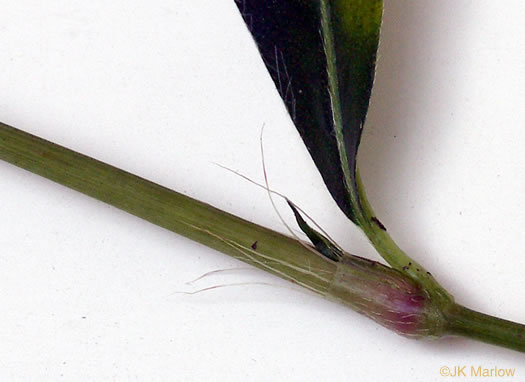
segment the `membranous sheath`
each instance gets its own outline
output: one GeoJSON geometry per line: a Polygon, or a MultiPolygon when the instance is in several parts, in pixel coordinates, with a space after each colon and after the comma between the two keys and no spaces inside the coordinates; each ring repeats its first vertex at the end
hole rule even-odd
{"type": "MultiPolygon", "coordinates": [[[[348,254],[321,234],[310,228],[297,212],[296,217],[300,227],[313,242],[314,246],[250,222],[187,196],[109,165],[4,124],[0,123],[0,159],[107,203],[129,213],[290,281],[328,298],[344,304],[400,334],[413,338],[459,335],[525,352],[525,326],[473,311],[435,293],[424,283],[413,279],[406,273],[369,260],[348,254]]],[[[409,262],[406,266],[417,272],[426,273],[418,264],[409,262]]]]}
{"type": "Polygon", "coordinates": [[[401,272],[374,261],[344,253],[338,262],[336,271],[326,297],[344,304],[376,321],[380,324],[402,335],[412,337],[440,337],[444,331],[444,318],[428,293],[419,285],[401,272]]]}
{"type": "MultiPolygon", "coordinates": [[[[325,246],[320,243],[315,248],[298,240],[297,244],[303,246],[311,256],[299,258],[277,258],[264,250],[264,241],[255,248],[217,235],[208,231],[203,232],[214,237],[236,250],[233,256],[240,260],[289,280],[327,298],[344,304],[374,320],[380,324],[402,335],[414,338],[431,337],[440,337],[444,332],[444,319],[431,295],[416,282],[403,273],[374,261],[346,253],[338,248],[325,246]],[[312,259],[316,259],[314,266],[312,259]]],[[[203,231],[200,227],[192,226],[192,228],[203,231]]]]}

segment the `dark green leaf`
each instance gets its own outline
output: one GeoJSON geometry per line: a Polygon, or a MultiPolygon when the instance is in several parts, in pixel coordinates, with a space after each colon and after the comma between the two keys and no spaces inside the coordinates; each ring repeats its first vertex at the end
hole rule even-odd
{"type": "Polygon", "coordinates": [[[333,243],[327,238],[321,234],[310,227],[302,217],[297,209],[294,204],[289,201],[288,200],[288,204],[292,210],[295,216],[296,220],[298,224],[301,229],[307,236],[318,251],[318,252],[322,254],[328,258],[335,261],[339,261],[343,254],[341,250],[333,243]]]}
{"type": "Polygon", "coordinates": [[[350,219],[360,225],[362,215],[356,181],[356,156],[367,111],[372,87],[382,11],[382,0],[236,0],[237,5],[256,42],[262,57],[279,92],[324,181],[337,204],[350,219]]]}

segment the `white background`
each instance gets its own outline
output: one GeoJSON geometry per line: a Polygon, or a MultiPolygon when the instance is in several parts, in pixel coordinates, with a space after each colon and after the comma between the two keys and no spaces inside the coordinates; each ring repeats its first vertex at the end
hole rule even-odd
{"type": "MultiPolygon", "coordinates": [[[[243,269],[202,280],[192,287],[184,283],[212,270],[246,267],[233,259],[5,163],[0,163],[0,380],[266,381],[271,380],[302,381],[441,381],[441,366],[515,367],[520,381],[525,377],[524,355],[464,339],[416,342],[396,335],[349,310],[298,289],[262,272],[243,269]],[[231,287],[189,296],[174,293],[223,283],[265,281],[275,285],[231,287]]],[[[370,245],[334,205],[287,114],[232,0],[134,0],[130,1],[0,0],[0,117],[2,121],[117,166],[261,224],[284,231],[263,191],[212,164],[217,162],[260,181],[262,177],[259,138],[262,123],[266,124],[264,139],[270,184],[304,208],[350,252],[378,259],[370,245]]],[[[522,0],[429,0],[407,1],[391,0],[386,3],[376,87],[361,150],[362,174],[375,210],[402,248],[426,265],[459,302],[477,310],[524,322],[525,256],[525,172],[525,6],[522,0]]],[[[294,222],[285,205],[277,204],[287,221],[294,222]]]]}

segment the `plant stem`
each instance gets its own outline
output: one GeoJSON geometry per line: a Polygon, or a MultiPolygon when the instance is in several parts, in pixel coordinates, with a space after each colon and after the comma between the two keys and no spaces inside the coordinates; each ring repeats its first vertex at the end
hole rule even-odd
{"type": "Polygon", "coordinates": [[[505,347],[525,353],[525,325],[520,324],[498,318],[474,311],[460,305],[455,304],[451,310],[446,313],[446,322],[445,331],[453,335],[458,335],[505,347]]]}
{"type": "Polygon", "coordinates": [[[395,242],[385,228],[379,221],[368,200],[362,180],[358,170],[356,176],[357,187],[361,204],[363,217],[360,226],[367,237],[378,252],[392,267],[404,273],[421,284],[444,309],[450,306],[454,303],[454,298],[437,281],[424,267],[405,253],[395,242]]]}
{"type": "Polygon", "coordinates": [[[327,291],[336,268],[334,263],[310,250],[296,240],[232,215],[206,204],[114,167],[4,124],[0,123],[0,158],[10,163],[102,201],[171,231],[175,232],[255,266],[297,283],[319,293],[323,294],[327,291]]]}
{"type": "MultiPolygon", "coordinates": [[[[299,241],[232,215],[206,204],[114,167],[4,124],[0,123],[0,159],[8,162],[102,201],[164,228],[177,233],[257,267],[294,282],[322,295],[339,301],[351,306],[370,295],[370,290],[362,290],[363,281],[377,280],[372,286],[390,285],[393,277],[399,286],[411,281],[400,271],[380,265],[374,262],[348,255],[348,264],[335,262],[319,254],[311,247],[299,241]],[[346,279],[365,277],[359,282],[343,285],[346,279]]],[[[443,331],[430,332],[437,335],[446,334],[459,335],[525,352],[525,326],[478,313],[453,303],[446,304],[430,299],[431,309],[438,308],[436,315],[438,321],[444,318],[443,331]]],[[[381,303],[385,300],[382,295],[376,302],[381,303]]]]}

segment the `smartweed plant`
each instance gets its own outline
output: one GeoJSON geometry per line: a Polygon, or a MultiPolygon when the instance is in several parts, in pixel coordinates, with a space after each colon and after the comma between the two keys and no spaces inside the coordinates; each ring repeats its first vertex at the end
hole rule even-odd
{"type": "Polygon", "coordinates": [[[450,335],[463,336],[525,352],[525,326],[476,312],[456,303],[454,298],[425,267],[398,247],[368,201],[360,175],[358,150],[372,91],[383,10],[382,0],[234,0],[252,36],[273,81],[329,192],[345,216],[360,228],[389,266],[348,253],[336,243],[320,227],[314,226],[300,208],[288,200],[298,226],[310,240],[308,244],[249,222],[114,167],[26,133],[8,125],[0,124],[0,158],[6,161],[112,205],[160,226],[214,248],[252,265],[282,277],[323,296],[346,305],[401,335],[413,338],[436,338],[450,335]]]}

